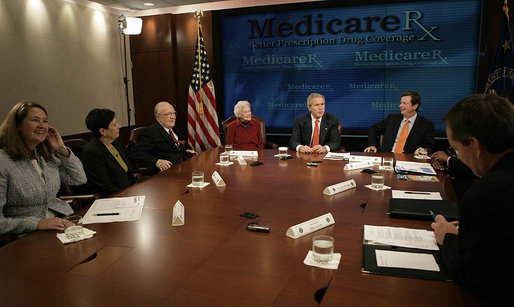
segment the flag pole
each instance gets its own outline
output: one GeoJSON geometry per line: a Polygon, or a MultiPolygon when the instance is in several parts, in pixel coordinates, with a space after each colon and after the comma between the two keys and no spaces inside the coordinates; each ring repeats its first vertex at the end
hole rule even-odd
{"type": "Polygon", "coordinates": [[[201,93],[202,89],[202,75],[201,54],[200,34],[201,28],[201,19],[203,16],[203,11],[197,9],[194,15],[194,18],[197,19],[197,52],[199,59],[200,62],[198,66],[199,80],[198,100],[199,106],[199,113],[200,115],[204,115],[204,111],[202,97],[201,93]]]}

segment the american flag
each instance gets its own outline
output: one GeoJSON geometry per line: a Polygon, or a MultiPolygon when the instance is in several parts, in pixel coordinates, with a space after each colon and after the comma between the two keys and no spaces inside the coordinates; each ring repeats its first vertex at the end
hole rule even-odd
{"type": "Polygon", "coordinates": [[[198,153],[220,145],[219,129],[216,105],[214,85],[210,77],[210,71],[200,25],[199,23],[195,54],[191,82],[189,87],[188,104],[188,140],[190,144],[198,153]]]}

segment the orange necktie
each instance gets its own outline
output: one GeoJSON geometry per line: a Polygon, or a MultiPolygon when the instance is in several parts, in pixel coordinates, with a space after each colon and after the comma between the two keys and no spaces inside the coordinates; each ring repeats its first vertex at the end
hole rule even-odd
{"type": "Polygon", "coordinates": [[[310,147],[313,147],[317,145],[319,145],[319,127],[318,129],[319,120],[316,120],[312,139],[312,146],[310,147]]]}
{"type": "Polygon", "coordinates": [[[394,153],[403,153],[404,146],[409,132],[408,128],[409,120],[406,120],[406,121],[401,131],[395,148],[394,153]]]}

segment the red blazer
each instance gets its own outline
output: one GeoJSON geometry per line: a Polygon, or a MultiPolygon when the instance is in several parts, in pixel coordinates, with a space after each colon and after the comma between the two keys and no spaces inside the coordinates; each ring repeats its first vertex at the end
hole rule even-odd
{"type": "Polygon", "coordinates": [[[227,129],[227,133],[226,144],[233,144],[234,149],[251,149],[264,148],[264,145],[261,130],[261,126],[259,122],[253,119],[251,119],[246,128],[243,124],[238,117],[228,125],[227,129]]]}

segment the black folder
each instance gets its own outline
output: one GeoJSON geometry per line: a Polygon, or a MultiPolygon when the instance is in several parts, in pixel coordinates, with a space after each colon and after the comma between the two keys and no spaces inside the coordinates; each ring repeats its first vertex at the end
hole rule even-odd
{"type": "Polygon", "coordinates": [[[436,215],[440,214],[450,221],[458,220],[458,207],[453,201],[447,200],[436,200],[414,199],[408,199],[390,198],[390,217],[423,220],[432,220],[431,211],[436,215]]]}
{"type": "Polygon", "coordinates": [[[422,250],[418,249],[397,247],[393,246],[381,245],[363,244],[363,249],[362,272],[367,273],[404,277],[434,280],[449,281],[447,274],[440,255],[440,251],[422,250]],[[386,267],[379,267],[377,264],[375,250],[386,250],[402,252],[424,253],[429,254],[433,254],[439,267],[440,271],[430,271],[413,269],[386,267]]]}

